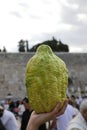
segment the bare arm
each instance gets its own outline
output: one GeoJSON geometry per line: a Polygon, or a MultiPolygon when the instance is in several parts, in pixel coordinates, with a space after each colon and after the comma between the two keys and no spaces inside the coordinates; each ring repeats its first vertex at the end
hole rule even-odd
{"type": "Polygon", "coordinates": [[[39,126],[44,123],[46,122],[54,119],[58,116],[62,115],[64,112],[67,106],[68,102],[69,101],[65,101],[63,107],[62,106],[61,102],[58,102],[58,103],[55,107],[51,112],[47,113],[36,114],[34,110],[32,113],[27,127],[27,130],[38,130],[39,126]]]}

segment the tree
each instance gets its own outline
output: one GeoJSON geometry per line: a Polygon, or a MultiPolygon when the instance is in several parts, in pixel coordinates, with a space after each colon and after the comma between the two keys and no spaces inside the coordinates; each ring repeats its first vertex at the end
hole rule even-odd
{"type": "Polygon", "coordinates": [[[19,52],[25,52],[25,42],[22,38],[18,43],[18,48],[19,52]]]}
{"type": "Polygon", "coordinates": [[[29,52],[29,49],[28,40],[25,41],[26,45],[26,51],[29,52]]]}
{"type": "Polygon", "coordinates": [[[58,52],[69,52],[69,50],[68,45],[62,43],[60,40],[58,42],[53,36],[52,40],[48,40],[41,43],[39,43],[32,47],[29,51],[36,51],[36,50],[38,47],[39,46],[43,44],[49,45],[53,51],[58,52]]]}
{"type": "Polygon", "coordinates": [[[2,51],[4,52],[7,52],[6,48],[4,46],[2,51]]]}
{"type": "Polygon", "coordinates": [[[60,39],[58,43],[59,44],[58,49],[59,47],[59,51],[65,52],[69,52],[69,50],[68,45],[62,43],[60,39]]]}

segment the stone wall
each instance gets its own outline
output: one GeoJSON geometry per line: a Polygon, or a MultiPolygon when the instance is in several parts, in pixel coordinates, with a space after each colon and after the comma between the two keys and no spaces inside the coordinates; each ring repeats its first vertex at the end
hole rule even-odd
{"type": "MultiPolygon", "coordinates": [[[[26,65],[28,61],[34,54],[35,53],[0,53],[0,98],[4,98],[10,93],[11,93],[13,97],[19,97],[23,98],[26,94],[25,81],[25,71],[26,65]]],[[[70,80],[69,87],[69,92],[80,91],[79,89],[80,87],[81,91],[87,91],[87,53],[54,53],[58,56],[65,61],[66,64],[69,71],[69,76],[70,80]]]]}

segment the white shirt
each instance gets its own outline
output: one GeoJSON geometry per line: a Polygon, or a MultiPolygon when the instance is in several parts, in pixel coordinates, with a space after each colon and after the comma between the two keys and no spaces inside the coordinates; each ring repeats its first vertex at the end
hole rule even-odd
{"type": "Polygon", "coordinates": [[[19,115],[21,116],[25,110],[25,108],[23,104],[20,104],[18,107],[19,111],[18,112],[19,115]]]}
{"type": "Polygon", "coordinates": [[[66,109],[63,115],[59,116],[58,118],[57,116],[57,129],[60,130],[66,130],[67,128],[67,126],[69,122],[73,117],[73,116],[77,115],[76,114],[73,107],[72,106],[68,104],[66,109]]]}
{"type": "Polygon", "coordinates": [[[6,129],[7,130],[19,130],[17,122],[15,117],[13,113],[7,110],[4,110],[3,117],[2,115],[1,120],[6,129]]]}
{"type": "Polygon", "coordinates": [[[9,105],[8,104],[4,104],[4,109],[8,110],[9,109],[9,105]]]}
{"type": "Polygon", "coordinates": [[[80,112],[79,111],[78,115],[69,122],[67,130],[78,130],[76,129],[81,130],[87,130],[87,123],[80,112]]]}

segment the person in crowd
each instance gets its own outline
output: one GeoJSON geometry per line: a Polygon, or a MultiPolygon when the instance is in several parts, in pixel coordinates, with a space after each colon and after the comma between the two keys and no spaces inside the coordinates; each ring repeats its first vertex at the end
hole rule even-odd
{"type": "Polygon", "coordinates": [[[7,130],[19,130],[19,128],[15,117],[13,113],[5,109],[1,106],[0,107],[0,119],[2,123],[6,129],[7,130]]]}
{"type": "MultiPolygon", "coordinates": [[[[62,115],[64,113],[68,103],[67,99],[64,103],[63,107],[61,102],[58,102],[54,109],[50,112],[46,113],[44,113],[36,114],[34,110],[32,113],[30,119],[27,126],[27,130],[38,130],[39,126],[48,121],[53,120],[58,116],[62,115]]],[[[50,130],[50,128],[48,129],[50,130]]]]}
{"type": "MultiPolygon", "coordinates": [[[[71,121],[73,117],[76,116],[76,113],[73,106],[68,103],[68,104],[64,113],[64,114],[61,115],[55,118],[57,119],[53,120],[53,124],[56,120],[56,129],[59,130],[66,130],[67,128],[67,126],[70,121],[70,119],[71,121]]],[[[68,99],[68,101],[69,101],[69,100],[68,99]]],[[[55,129],[54,128],[54,130],[55,130],[55,129]]]]}
{"type": "Polygon", "coordinates": [[[9,110],[14,113],[15,103],[12,101],[10,101],[9,106],[9,110]]]}
{"type": "MultiPolygon", "coordinates": [[[[24,108],[25,106],[25,111],[23,113],[21,123],[21,130],[26,130],[27,125],[31,115],[32,111],[33,111],[29,103],[29,101],[27,97],[26,96],[23,100],[24,108]]],[[[46,130],[46,126],[47,125],[43,124],[39,127],[39,130],[46,130]]]]}
{"type": "Polygon", "coordinates": [[[6,100],[4,105],[4,109],[9,110],[9,105],[8,100],[6,100]]]}
{"type": "Polygon", "coordinates": [[[67,130],[87,130],[87,99],[85,99],[81,102],[80,107],[80,111],[76,117],[74,118],[69,122],[67,130]]]}
{"type": "Polygon", "coordinates": [[[70,121],[71,119],[72,121],[72,118],[76,116],[75,110],[74,110],[73,106],[72,106],[69,104],[68,104],[66,109],[63,115],[59,116],[56,118],[57,126],[57,130],[66,130],[67,128],[67,126],[70,121]]]}
{"type": "MultiPolygon", "coordinates": [[[[79,104],[78,104],[75,96],[73,95],[71,95],[70,99],[71,99],[78,110],[79,110],[79,104]]],[[[79,103],[80,103],[80,102],[79,101],[79,103]]]]}
{"type": "Polygon", "coordinates": [[[29,101],[27,97],[26,97],[22,100],[25,108],[25,112],[24,110],[21,121],[21,130],[26,130],[27,125],[30,118],[32,112],[32,108],[30,106],[29,101]]]}
{"type": "Polygon", "coordinates": [[[77,107],[75,102],[71,99],[69,99],[68,102],[71,106],[72,105],[77,116],[78,112],[79,114],[79,109],[77,107]]]}
{"type": "Polygon", "coordinates": [[[25,112],[25,108],[22,101],[19,102],[18,111],[18,115],[20,118],[21,120],[24,110],[25,112]]]}
{"type": "Polygon", "coordinates": [[[19,100],[18,100],[14,102],[14,110],[13,110],[16,117],[18,117],[18,113],[19,109],[18,108],[19,104],[19,100]]]}

